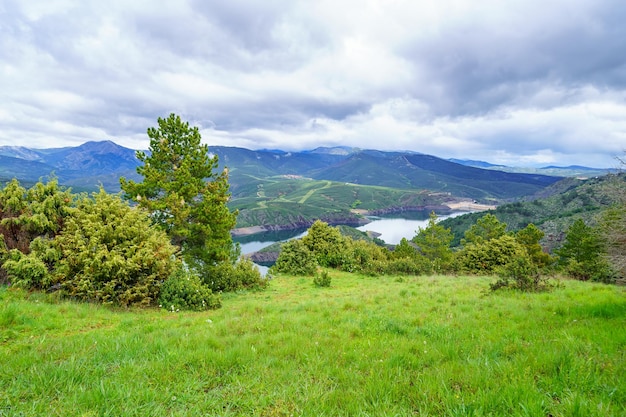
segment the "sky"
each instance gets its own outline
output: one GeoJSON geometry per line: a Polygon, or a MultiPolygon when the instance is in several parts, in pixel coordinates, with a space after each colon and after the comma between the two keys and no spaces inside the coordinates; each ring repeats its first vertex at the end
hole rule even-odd
{"type": "Polygon", "coordinates": [[[156,126],[158,118],[174,113],[201,130],[203,141],[211,146],[236,146],[251,149],[309,150],[321,146],[342,146],[384,150],[408,150],[449,158],[472,159],[513,166],[578,165],[615,168],[626,151],[626,3],[622,0],[77,0],[0,0],[0,144],[42,148],[76,146],[85,142],[107,140],[132,149],[148,149],[147,127],[156,126]]]}

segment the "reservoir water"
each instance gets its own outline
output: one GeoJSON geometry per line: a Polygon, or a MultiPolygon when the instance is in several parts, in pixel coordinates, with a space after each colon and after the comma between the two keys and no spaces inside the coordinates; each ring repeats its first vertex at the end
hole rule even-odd
{"type": "MultiPolygon", "coordinates": [[[[371,218],[371,222],[356,229],[363,231],[372,231],[380,234],[379,238],[383,240],[388,244],[398,244],[403,237],[409,240],[415,236],[419,228],[424,228],[428,225],[429,213],[421,213],[410,217],[419,217],[417,218],[393,218],[381,217],[371,218]]],[[[305,235],[306,231],[300,230],[296,231],[252,235],[243,239],[241,238],[234,240],[240,243],[242,254],[250,254],[279,241],[286,241],[295,238],[299,238],[305,235]]],[[[443,215],[439,215],[438,219],[440,220],[461,215],[468,212],[454,212],[454,213],[443,215]]]]}
{"type": "MultiPolygon", "coordinates": [[[[426,228],[429,220],[428,215],[423,219],[391,218],[372,218],[371,222],[356,229],[363,231],[371,231],[380,233],[379,239],[383,240],[388,244],[399,244],[403,237],[409,240],[415,236],[420,228],[426,228]]],[[[438,216],[438,220],[455,217],[460,215],[467,214],[467,212],[456,212],[450,214],[438,216]]]]}

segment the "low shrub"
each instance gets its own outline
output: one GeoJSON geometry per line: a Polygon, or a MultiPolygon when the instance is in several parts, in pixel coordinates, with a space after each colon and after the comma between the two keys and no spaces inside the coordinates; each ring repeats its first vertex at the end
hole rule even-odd
{"type": "Polygon", "coordinates": [[[272,272],[279,272],[296,275],[314,275],[319,265],[315,256],[301,240],[291,240],[282,245],[280,254],[275,264],[271,267],[272,272]]]}
{"type": "Polygon", "coordinates": [[[260,289],[264,288],[268,285],[268,281],[263,278],[258,268],[249,260],[242,257],[234,265],[227,262],[223,262],[217,265],[206,268],[202,273],[203,281],[206,286],[214,292],[228,292],[246,289],[260,289]]]}
{"type": "Polygon", "coordinates": [[[385,273],[389,274],[420,275],[432,273],[432,266],[429,260],[422,256],[418,256],[413,258],[400,258],[387,261],[385,267],[385,273]]]}
{"type": "Polygon", "coordinates": [[[162,284],[159,299],[160,306],[170,311],[186,310],[201,311],[220,308],[222,303],[219,295],[213,293],[208,287],[204,285],[196,274],[190,271],[181,268],[176,271],[162,284]]]}
{"type": "Polygon", "coordinates": [[[44,262],[35,256],[29,255],[25,255],[17,249],[14,249],[9,252],[8,258],[2,266],[5,270],[7,275],[7,279],[17,287],[28,289],[39,289],[50,286],[51,278],[48,270],[44,262]]]}
{"type": "Polygon", "coordinates": [[[490,275],[516,258],[525,256],[526,252],[522,245],[517,242],[514,237],[508,235],[504,235],[497,238],[468,244],[458,253],[458,264],[462,271],[473,274],[484,275],[490,275]]]}
{"type": "Polygon", "coordinates": [[[497,270],[498,280],[490,285],[490,289],[494,291],[498,289],[507,287],[516,289],[527,292],[544,290],[548,288],[548,284],[547,279],[542,277],[538,268],[529,256],[519,256],[497,270]]]}
{"type": "Polygon", "coordinates": [[[327,271],[321,271],[315,275],[313,281],[315,286],[318,287],[330,287],[331,283],[331,278],[327,271]]]}

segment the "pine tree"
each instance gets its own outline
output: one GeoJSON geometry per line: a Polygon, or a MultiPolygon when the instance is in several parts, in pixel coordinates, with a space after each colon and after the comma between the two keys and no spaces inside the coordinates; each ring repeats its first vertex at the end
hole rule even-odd
{"type": "Polygon", "coordinates": [[[158,127],[150,127],[147,132],[150,139],[149,153],[138,151],[136,156],[143,164],[136,169],[143,178],[143,182],[138,183],[121,177],[121,186],[126,198],[134,201],[151,212],[153,221],[165,230],[170,237],[173,244],[180,247],[183,257],[188,264],[201,269],[213,266],[219,263],[236,259],[238,255],[229,232],[236,224],[236,212],[230,211],[226,204],[230,198],[227,168],[217,174],[218,157],[209,155],[208,146],[201,143],[201,136],[197,127],[191,127],[178,116],[172,113],[168,118],[158,118],[158,127]]]}
{"type": "Polygon", "coordinates": [[[420,228],[412,241],[416,244],[423,255],[430,260],[440,259],[440,261],[445,263],[449,261],[452,256],[450,245],[454,237],[450,229],[438,224],[437,223],[437,216],[433,211],[430,215],[428,224],[426,228],[420,228]]]}

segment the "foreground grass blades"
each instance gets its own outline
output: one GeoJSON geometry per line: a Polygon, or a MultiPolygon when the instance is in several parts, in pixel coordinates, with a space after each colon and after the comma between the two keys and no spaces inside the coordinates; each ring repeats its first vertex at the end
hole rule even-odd
{"type": "Polygon", "coordinates": [[[221,310],[198,313],[171,313],[160,310],[113,310],[93,305],[56,301],[45,295],[0,288],[0,415],[113,416],[200,416],[366,415],[475,416],[622,416],[626,414],[626,293],[623,288],[568,280],[550,293],[488,292],[490,279],[459,277],[362,277],[330,271],[332,285],[328,288],[314,287],[311,278],[276,277],[265,292],[225,294],[221,310]]]}

